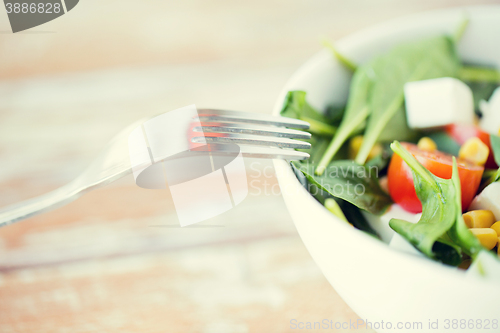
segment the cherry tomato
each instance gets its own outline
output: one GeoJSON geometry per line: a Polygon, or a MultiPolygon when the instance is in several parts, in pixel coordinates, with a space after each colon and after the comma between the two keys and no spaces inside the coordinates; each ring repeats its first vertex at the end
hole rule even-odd
{"type": "MultiPolygon", "coordinates": [[[[388,182],[389,192],[393,200],[409,212],[418,213],[422,211],[422,205],[416,194],[413,181],[413,176],[410,168],[399,155],[393,154],[388,170],[388,182]]],[[[402,143],[403,147],[407,149],[418,161],[434,175],[446,179],[450,179],[452,174],[452,155],[437,151],[431,152],[420,150],[416,145],[408,143],[402,143]]],[[[477,166],[462,160],[457,160],[460,181],[462,193],[462,210],[468,208],[478,189],[484,169],[482,166],[477,166]]]]}
{"type": "Polygon", "coordinates": [[[212,144],[200,143],[196,143],[191,140],[195,137],[225,137],[229,135],[222,133],[216,133],[199,131],[195,132],[194,128],[201,126],[215,126],[217,127],[222,125],[221,123],[213,122],[198,122],[192,121],[189,126],[187,135],[188,137],[189,149],[195,150],[202,148],[206,149],[210,151],[217,148],[212,144]]]}
{"type": "Polygon", "coordinates": [[[462,124],[452,124],[446,126],[445,129],[448,135],[449,135],[456,141],[461,145],[465,143],[469,139],[473,137],[477,137],[484,143],[487,145],[490,151],[485,167],[493,169],[499,168],[495,162],[490,141],[490,135],[482,130],[478,127],[474,125],[462,124]]]}

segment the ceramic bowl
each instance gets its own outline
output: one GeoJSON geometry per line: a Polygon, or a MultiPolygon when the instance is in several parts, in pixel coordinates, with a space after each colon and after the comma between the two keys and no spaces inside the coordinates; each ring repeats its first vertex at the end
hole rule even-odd
{"type": "MultiPolygon", "coordinates": [[[[275,167],[282,194],[299,234],[312,257],[335,290],[363,320],[369,320],[376,332],[478,332],[482,329],[465,327],[460,323],[481,320],[484,327],[489,319],[489,331],[500,332],[499,326],[493,327],[492,320],[500,320],[500,285],[467,276],[464,271],[445,266],[428,259],[396,251],[383,242],[373,238],[351,227],[331,214],[302,187],[286,161],[275,160],[275,167]]],[[[442,10],[423,13],[390,21],[370,28],[341,39],[335,44],[341,52],[359,64],[402,42],[445,33],[451,34],[466,14],[470,19],[470,23],[458,47],[461,58],[467,62],[500,66],[500,6],[482,6],[442,10]]],[[[285,86],[276,104],[273,114],[279,114],[288,90],[305,90],[310,103],[321,111],[333,103],[345,102],[348,94],[350,75],[332,56],[328,51],[324,50],[307,61],[292,77],[285,86]]],[[[367,328],[360,323],[359,329],[367,328]]]]}

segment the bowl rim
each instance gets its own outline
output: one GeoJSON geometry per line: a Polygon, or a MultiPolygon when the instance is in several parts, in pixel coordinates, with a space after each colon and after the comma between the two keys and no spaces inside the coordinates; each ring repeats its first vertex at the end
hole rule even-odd
{"type": "MultiPolygon", "coordinates": [[[[489,13],[493,10],[500,14],[500,5],[475,5],[424,11],[394,18],[367,27],[343,37],[334,43],[339,50],[347,49],[356,45],[365,43],[365,41],[388,34],[402,26],[409,28],[413,25],[420,26],[417,22],[426,17],[464,15],[464,12],[477,14],[489,13]]],[[[428,270],[434,270],[435,273],[448,275],[449,279],[466,279],[470,283],[480,283],[500,290],[500,285],[489,280],[468,276],[462,271],[454,267],[448,266],[424,257],[417,256],[393,249],[386,243],[348,226],[345,222],[330,213],[330,220],[352,236],[361,242],[368,243],[382,253],[399,260],[412,261],[411,265],[418,265],[428,270]]],[[[291,76],[286,82],[279,94],[273,109],[272,115],[279,115],[287,94],[291,87],[301,80],[315,66],[326,57],[335,62],[328,50],[323,49],[306,60],[291,76]]],[[[299,182],[286,160],[273,160],[277,177],[280,183],[285,182],[293,184],[294,188],[294,194],[299,196],[317,210],[327,211],[325,207],[316,200],[310,194],[299,182]]],[[[308,243],[304,242],[306,249],[308,243]]]]}

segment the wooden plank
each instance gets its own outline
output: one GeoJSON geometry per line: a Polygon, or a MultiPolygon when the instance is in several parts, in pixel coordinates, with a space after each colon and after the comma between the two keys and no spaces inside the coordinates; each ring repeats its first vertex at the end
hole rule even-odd
{"type": "MultiPolygon", "coordinates": [[[[0,282],[0,328],[2,332],[214,332],[220,333],[255,332],[290,332],[293,318],[300,322],[330,320],[336,321],[357,320],[356,315],[346,307],[315,266],[297,237],[292,236],[283,238],[228,245],[202,247],[180,251],[93,260],[57,266],[23,269],[2,274],[0,282]]],[[[355,332],[369,332],[361,329],[355,332]]]]}
{"type": "MultiPolygon", "coordinates": [[[[117,0],[84,0],[67,15],[30,32],[10,35],[6,13],[0,10],[0,207],[47,192],[72,180],[87,166],[114,134],[137,119],[195,103],[199,106],[267,113],[271,111],[282,86],[297,67],[319,49],[318,35],[334,39],[386,19],[409,13],[453,5],[448,1],[387,1],[383,3],[362,1],[290,1],[280,4],[262,0],[237,3],[227,0],[193,1],[117,0]]],[[[315,322],[325,319],[341,322],[358,319],[326,281],[299,239],[280,195],[251,189],[251,195],[239,207],[195,228],[183,229],[175,227],[177,222],[168,191],[143,190],[135,186],[130,176],[114,185],[91,193],[65,207],[0,230],[0,332],[291,332],[290,320],[315,322]]],[[[249,166],[249,181],[257,180],[257,188],[276,189],[276,177],[262,175],[271,164],[262,163],[249,166]]],[[[460,4],[475,4],[474,0],[460,0],[460,4]]],[[[341,331],[369,332],[362,329],[341,331]]]]}

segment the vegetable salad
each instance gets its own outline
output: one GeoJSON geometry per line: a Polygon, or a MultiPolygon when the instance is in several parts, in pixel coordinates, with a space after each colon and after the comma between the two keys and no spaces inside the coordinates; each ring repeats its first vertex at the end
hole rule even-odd
{"type": "Polygon", "coordinates": [[[352,74],[348,101],[344,107],[332,106],[320,112],[307,103],[307,91],[289,91],[280,115],[309,121],[311,136],[310,160],[291,162],[291,166],[303,186],[334,215],[374,237],[380,237],[380,229],[370,221],[369,216],[388,217],[397,205],[415,219],[388,218],[388,227],[419,254],[444,264],[466,268],[480,256],[500,256],[500,136],[500,71],[485,64],[467,64],[459,57],[456,47],[468,23],[464,21],[453,36],[435,36],[402,44],[364,64],[357,65],[328,44],[334,55],[352,74]]]}

